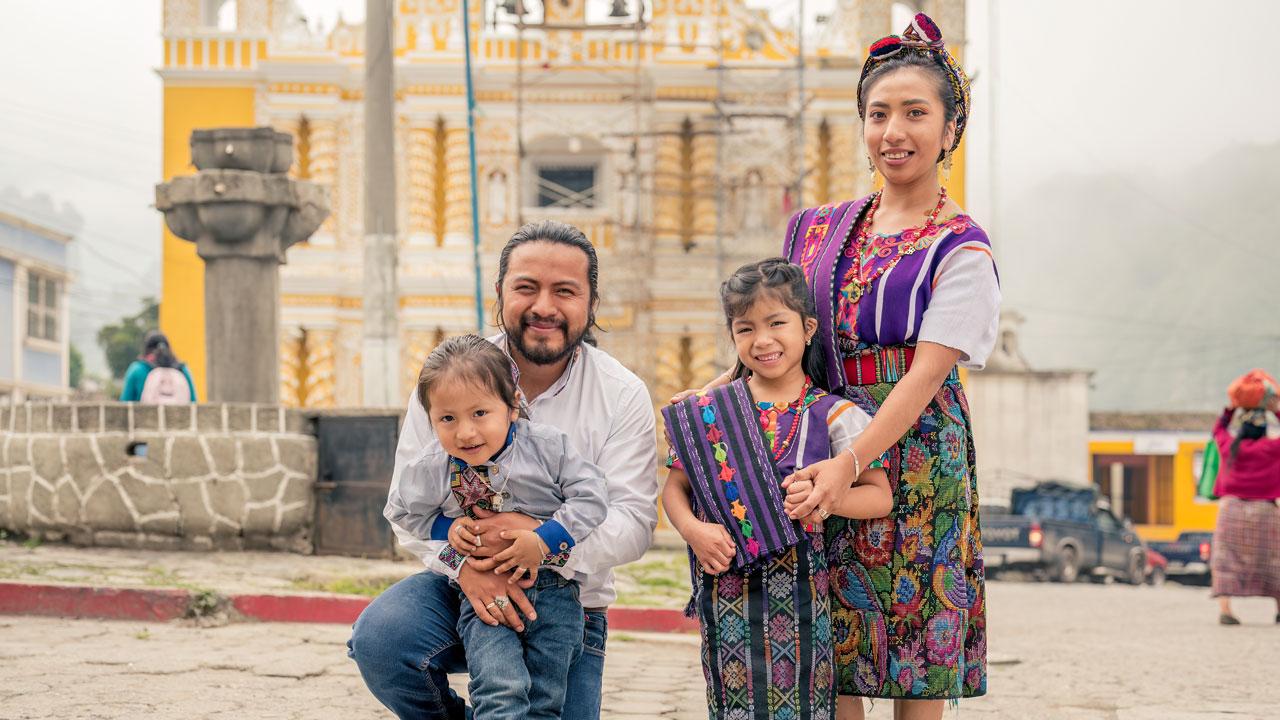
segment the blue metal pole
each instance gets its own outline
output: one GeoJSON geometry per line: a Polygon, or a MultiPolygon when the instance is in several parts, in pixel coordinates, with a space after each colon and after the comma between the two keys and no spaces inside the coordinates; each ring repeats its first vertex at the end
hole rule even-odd
{"type": "Polygon", "coordinates": [[[477,331],[482,334],[485,330],[482,289],[481,284],[480,244],[480,232],[478,202],[478,189],[475,128],[475,98],[472,74],[472,50],[469,17],[470,0],[462,0],[467,103],[467,124],[470,164],[470,185],[473,258],[476,323],[477,331]]]}

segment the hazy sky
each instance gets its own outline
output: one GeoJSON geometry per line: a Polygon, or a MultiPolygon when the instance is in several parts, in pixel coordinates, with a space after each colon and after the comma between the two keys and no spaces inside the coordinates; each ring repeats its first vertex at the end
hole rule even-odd
{"type": "MultiPolygon", "coordinates": [[[[1008,305],[1026,315],[1025,351],[1037,367],[1097,367],[1095,406],[1148,407],[1212,406],[1222,389],[1209,386],[1238,366],[1261,364],[1280,372],[1280,316],[1264,307],[1242,314],[1232,307],[1190,322],[1175,308],[1188,297],[1177,285],[1145,283],[1145,276],[1187,275],[1186,290],[1206,306],[1216,295],[1194,285],[1204,263],[1236,263],[1241,273],[1274,278],[1280,254],[1272,222],[1246,237],[1232,232],[1231,221],[1194,202],[1200,192],[1190,168],[1212,166],[1230,149],[1280,144],[1280,90],[1269,33],[1280,24],[1280,3],[1269,0],[1108,0],[1014,1],[970,0],[970,47],[964,63],[977,73],[976,91],[995,130],[994,152],[970,147],[975,176],[969,206],[997,243],[1008,305]],[[1141,364],[1151,336],[1174,340],[1185,356],[1171,367],[1198,365],[1188,339],[1232,347],[1205,376],[1206,389],[1173,401],[1157,388],[1136,389],[1116,363],[1141,364]],[[1046,258],[1079,260],[1078,277],[1066,278],[1046,258]],[[1129,269],[1102,282],[1088,272],[1091,263],[1129,269]],[[1124,233],[1097,246],[1109,228],[1125,228],[1124,233]],[[1184,242],[1172,248],[1165,241],[1180,228],[1184,242]],[[984,174],[994,178],[995,198],[986,195],[984,174]],[[1097,215],[1105,209],[1118,214],[1114,224],[1097,215]],[[1087,231],[1094,242],[1075,244],[1087,231]],[[1088,178],[1111,178],[1104,186],[1088,178]],[[1265,260],[1265,272],[1250,263],[1265,260]]],[[[153,70],[161,58],[160,0],[0,0],[0,184],[70,203],[86,218],[85,231],[75,244],[72,337],[94,369],[104,365],[91,337],[98,326],[135,310],[138,297],[159,293],[160,217],[150,206],[160,173],[160,83],[153,70]]],[[[1274,207],[1280,174],[1263,167],[1255,199],[1246,186],[1244,207],[1274,207]]],[[[339,6],[352,19],[362,16],[363,0],[308,0],[299,4],[332,20],[339,6]]]]}

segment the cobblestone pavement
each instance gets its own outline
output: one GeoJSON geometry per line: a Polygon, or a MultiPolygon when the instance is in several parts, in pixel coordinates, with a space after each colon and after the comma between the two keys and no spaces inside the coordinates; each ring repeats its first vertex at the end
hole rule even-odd
{"type": "MultiPolygon", "coordinates": [[[[1159,720],[1218,718],[1238,720],[1280,717],[1280,693],[1273,673],[1280,664],[1280,631],[1272,602],[1247,598],[1236,603],[1242,627],[1220,627],[1206,589],[1171,585],[1160,588],[992,582],[989,589],[991,663],[990,696],[962,703],[946,717],[1159,720]]],[[[353,664],[344,657],[345,626],[243,623],[205,629],[183,625],[0,617],[0,718],[341,718],[347,720],[390,717],[366,692],[353,664]]],[[[617,720],[648,718],[703,718],[703,684],[694,636],[614,634],[610,639],[605,685],[605,716],[617,720]]],[[[884,720],[891,716],[889,703],[877,703],[869,717],[884,720]]]]}

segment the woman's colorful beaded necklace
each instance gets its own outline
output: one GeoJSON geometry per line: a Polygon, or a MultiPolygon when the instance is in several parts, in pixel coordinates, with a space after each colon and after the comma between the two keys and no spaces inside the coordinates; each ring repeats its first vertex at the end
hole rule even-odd
{"type": "MultiPolygon", "coordinates": [[[[863,220],[859,225],[855,238],[855,251],[854,260],[844,278],[843,287],[848,288],[852,285],[851,299],[856,301],[879,275],[889,266],[883,266],[873,274],[862,276],[867,251],[875,248],[874,237],[890,237],[872,232],[874,220],[884,192],[879,190],[874,196],[863,220]]],[[[930,229],[936,227],[936,222],[948,198],[946,188],[942,187],[939,192],[938,202],[926,217],[925,223],[921,229],[921,235],[927,235],[930,229]]]]}

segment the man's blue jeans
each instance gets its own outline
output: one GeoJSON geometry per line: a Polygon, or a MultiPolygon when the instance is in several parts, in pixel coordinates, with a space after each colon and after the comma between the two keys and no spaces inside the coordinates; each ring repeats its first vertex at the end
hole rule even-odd
{"type": "Polygon", "coordinates": [[[524,632],[518,633],[504,626],[490,626],[481,621],[461,593],[461,612],[458,629],[463,642],[470,676],[469,694],[475,717],[485,720],[559,720],[564,704],[570,666],[582,652],[584,620],[577,584],[553,572],[543,571],[526,594],[537,614],[537,621],[526,623],[524,632]]]}
{"type": "MultiPolygon", "coordinates": [[[[448,686],[446,674],[467,672],[466,660],[457,627],[460,614],[460,595],[444,576],[427,571],[400,581],[376,598],[357,619],[348,648],[372,694],[402,719],[461,720],[469,715],[461,700],[448,686]]],[[[586,612],[582,652],[570,667],[562,720],[599,720],[607,629],[605,612],[586,612]]]]}

